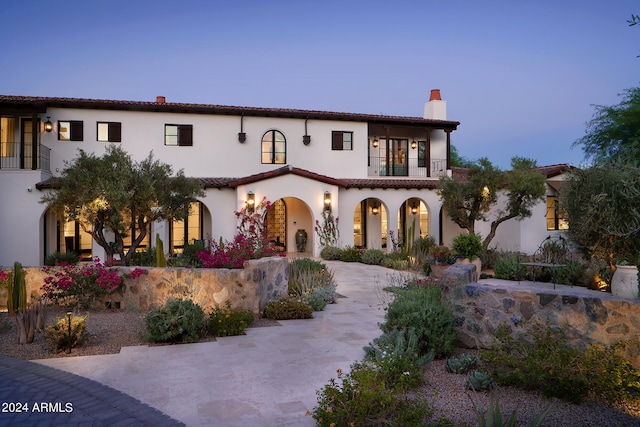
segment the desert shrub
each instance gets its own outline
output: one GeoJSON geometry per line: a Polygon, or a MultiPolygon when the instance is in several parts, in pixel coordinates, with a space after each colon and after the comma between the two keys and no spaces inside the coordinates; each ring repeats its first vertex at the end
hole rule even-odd
{"type": "Polygon", "coordinates": [[[411,397],[408,391],[408,385],[402,381],[390,383],[384,380],[385,376],[375,363],[357,362],[352,365],[349,373],[344,373],[340,368],[337,372],[337,379],[331,378],[328,384],[321,389],[317,391],[318,405],[313,410],[312,415],[318,426],[326,427],[333,426],[374,426],[383,425],[415,427],[426,425],[426,421],[433,413],[426,401],[417,397],[411,397]]]}
{"type": "Polygon", "coordinates": [[[276,300],[268,302],[264,311],[264,317],[276,320],[299,319],[309,319],[313,317],[313,310],[311,306],[305,302],[294,296],[286,295],[276,300]]]}
{"type": "MultiPolygon", "coordinates": [[[[202,262],[197,253],[199,253],[207,250],[203,240],[195,240],[194,242],[185,244],[181,253],[171,259],[171,265],[174,267],[195,267],[193,268],[203,267],[202,262]]],[[[230,256],[234,256],[239,253],[246,254],[241,249],[235,248],[239,251],[230,256]]],[[[204,256],[202,257],[207,259],[207,262],[211,262],[211,259],[204,256]]],[[[235,239],[234,244],[241,246],[235,239]]],[[[220,258],[216,259],[220,261],[220,258]]],[[[236,268],[242,268],[241,266],[236,268]]]]}
{"type": "Polygon", "coordinates": [[[588,266],[586,264],[576,261],[564,261],[565,267],[557,268],[556,278],[556,282],[564,285],[588,287],[591,279],[589,276],[588,266]]]}
{"type": "Polygon", "coordinates": [[[382,265],[387,268],[391,268],[397,270],[404,270],[408,269],[409,263],[407,254],[400,252],[392,252],[386,254],[382,262],[382,265]]]}
{"type": "Polygon", "coordinates": [[[484,268],[493,270],[497,260],[501,256],[501,252],[496,249],[487,248],[487,249],[483,251],[480,256],[481,261],[484,268]]]}
{"type": "Polygon", "coordinates": [[[313,311],[321,311],[329,303],[334,303],[337,296],[336,289],[337,286],[331,272],[327,270],[326,265],[317,261],[306,258],[301,258],[290,263],[290,275],[288,293],[309,304],[313,309],[313,311]]]}
{"type": "Polygon", "coordinates": [[[87,342],[89,337],[86,322],[86,317],[76,316],[71,316],[71,334],[69,334],[68,327],[68,318],[64,317],[59,319],[54,323],[47,326],[45,330],[45,336],[52,345],[54,351],[57,352],[69,348],[70,343],[72,348],[77,347],[87,342]]]}
{"type": "Polygon", "coordinates": [[[433,352],[427,355],[422,355],[418,354],[418,338],[414,331],[411,330],[406,332],[398,330],[393,330],[376,338],[364,348],[366,354],[364,360],[375,362],[384,376],[385,380],[389,382],[403,381],[412,387],[419,385],[423,378],[420,369],[433,360],[433,352]]]}
{"type": "Polygon", "coordinates": [[[567,400],[573,403],[579,403],[586,395],[589,389],[588,380],[580,373],[579,350],[569,346],[565,331],[560,327],[543,326],[537,323],[532,330],[532,336],[528,339],[512,337],[508,327],[504,325],[498,327],[494,333],[495,340],[490,350],[481,350],[481,358],[485,366],[499,384],[516,386],[526,390],[538,390],[548,397],[556,397],[567,400]]]}
{"type": "Polygon", "coordinates": [[[47,266],[55,266],[65,264],[71,264],[71,265],[79,263],[79,255],[74,252],[55,252],[50,254],[45,258],[44,265],[47,266]]]}
{"type": "Polygon", "coordinates": [[[131,260],[130,265],[135,266],[139,266],[156,267],[156,251],[154,247],[149,247],[143,251],[136,251],[132,256],[131,260]]]}
{"type": "Polygon", "coordinates": [[[340,256],[340,260],[344,262],[360,262],[362,253],[361,249],[352,246],[348,246],[342,250],[342,252],[340,256]]]}
{"type": "Polygon", "coordinates": [[[217,304],[210,312],[208,318],[208,330],[210,334],[217,337],[241,335],[245,335],[247,327],[251,325],[254,320],[254,315],[252,311],[247,309],[231,308],[231,301],[226,301],[225,306],[221,307],[217,304]]]}
{"type": "Polygon", "coordinates": [[[419,237],[414,241],[412,253],[415,257],[417,265],[421,265],[426,262],[429,255],[429,249],[436,245],[435,239],[431,236],[426,237],[419,237]]]}
{"type": "Polygon", "coordinates": [[[502,252],[495,262],[494,269],[494,276],[499,279],[510,280],[520,280],[524,278],[524,267],[520,265],[522,258],[521,254],[517,252],[502,252]]]}
{"type": "Polygon", "coordinates": [[[381,250],[377,249],[369,249],[362,253],[361,260],[362,263],[370,265],[380,265],[385,256],[381,250]]]}
{"type": "Polygon", "coordinates": [[[408,286],[407,289],[399,291],[393,301],[388,305],[384,323],[379,326],[383,332],[389,333],[396,329],[407,333],[412,329],[418,337],[417,351],[419,355],[428,355],[432,352],[435,357],[445,357],[453,353],[455,347],[453,343],[457,336],[454,316],[451,308],[444,304],[442,300],[442,292],[439,286],[416,286],[408,286]]]}
{"type": "Polygon", "coordinates": [[[148,332],[147,339],[152,342],[181,342],[186,343],[198,341],[204,335],[205,329],[205,314],[203,310],[200,306],[189,299],[175,299],[169,301],[163,306],[153,310],[148,313],[145,318],[148,332]]]}
{"type": "Polygon", "coordinates": [[[334,246],[326,246],[321,250],[320,255],[322,259],[327,260],[340,260],[342,252],[342,249],[338,247],[334,246]]]}

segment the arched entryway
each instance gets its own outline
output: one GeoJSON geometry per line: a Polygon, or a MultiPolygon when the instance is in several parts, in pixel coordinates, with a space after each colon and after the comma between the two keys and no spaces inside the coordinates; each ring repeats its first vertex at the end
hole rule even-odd
{"type": "Polygon", "coordinates": [[[267,234],[276,247],[283,252],[303,254],[311,256],[313,252],[313,247],[315,234],[314,229],[314,220],[310,209],[306,203],[300,199],[292,197],[285,197],[272,202],[272,209],[266,211],[267,234]],[[305,235],[306,239],[299,249],[296,240],[296,235],[305,235]]]}
{"type": "Polygon", "coordinates": [[[353,246],[370,249],[382,249],[387,247],[387,210],[381,200],[376,198],[368,198],[359,202],[354,211],[354,227],[353,246]]]}
{"type": "Polygon", "coordinates": [[[406,239],[411,232],[414,240],[419,237],[426,238],[429,234],[429,214],[427,206],[420,198],[408,198],[401,206],[398,213],[398,244],[402,246],[406,241],[406,239]]]}

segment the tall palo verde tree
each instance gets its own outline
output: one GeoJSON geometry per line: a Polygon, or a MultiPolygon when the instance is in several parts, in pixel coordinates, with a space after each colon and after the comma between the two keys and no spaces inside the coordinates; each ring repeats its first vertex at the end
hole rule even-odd
{"type": "Polygon", "coordinates": [[[78,221],[83,231],[89,233],[98,245],[104,248],[108,262],[113,260],[113,256],[118,254],[124,265],[128,265],[137,248],[147,235],[151,223],[157,220],[181,220],[189,215],[190,204],[205,195],[198,181],[185,177],[182,170],[173,175],[172,167],[154,159],[152,153],[145,159],[137,163],[120,147],[110,144],[102,157],[80,150],[76,158],[69,163],[56,183],[56,190],[45,194],[40,200],[51,208],[64,215],[66,219],[78,221]],[[131,244],[125,254],[124,247],[124,239],[131,236],[131,244]]]}

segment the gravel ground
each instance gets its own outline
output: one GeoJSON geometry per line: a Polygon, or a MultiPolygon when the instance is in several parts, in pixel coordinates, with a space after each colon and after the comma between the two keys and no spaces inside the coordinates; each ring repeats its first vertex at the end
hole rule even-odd
{"type": "MultiPolygon", "coordinates": [[[[434,419],[441,417],[448,417],[455,426],[477,426],[473,405],[482,410],[487,410],[491,396],[498,397],[504,421],[516,410],[518,415],[518,425],[527,425],[541,412],[551,405],[553,406],[545,421],[544,426],[596,427],[619,426],[640,426],[640,412],[636,409],[617,409],[600,402],[587,401],[579,405],[570,404],[557,399],[548,399],[539,394],[508,387],[498,387],[490,394],[469,391],[465,385],[466,375],[449,374],[444,367],[445,360],[437,360],[429,364],[425,371],[426,384],[418,391],[424,396],[435,411],[434,419]]],[[[71,356],[81,356],[118,353],[123,346],[149,345],[144,339],[145,329],[144,314],[121,310],[92,310],[76,314],[86,316],[90,336],[89,341],[83,346],[72,350],[71,356]]],[[[17,334],[14,320],[5,313],[0,313],[0,354],[26,360],[60,357],[70,357],[64,352],[55,354],[42,334],[36,334],[33,344],[17,345],[17,334]]],[[[66,316],[62,309],[49,308],[46,323],[52,323],[55,319],[66,316]]],[[[258,318],[252,327],[275,326],[277,322],[258,318]]],[[[203,340],[215,340],[210,337],[203,340]]]]}

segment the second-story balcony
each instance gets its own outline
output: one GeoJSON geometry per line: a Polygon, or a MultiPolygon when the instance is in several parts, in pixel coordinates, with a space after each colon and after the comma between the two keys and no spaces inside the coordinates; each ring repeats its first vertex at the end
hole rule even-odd
{"type": "Polygon", "coordinates": [[[35,159],[34,156],[34,147],[29,143],[24,143],[13,141],[7,142],[0,142],[0,170],[15,170],[26,169],[50,171],[50,149],[44,145],[38,144],[35,148],[35,159]]]}
{"type": "Polygon", "coordinates": [[[402,162],[395,162],[389,161],[388,157],[384,156],[383,157],[369,156],[368,177],[388,176],[401,177],[437,177],[447,174],[446,165],[446,159],[431,159],[429,168],[424,160],[416,158],[409,158],[402,162]]]}

